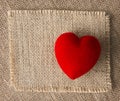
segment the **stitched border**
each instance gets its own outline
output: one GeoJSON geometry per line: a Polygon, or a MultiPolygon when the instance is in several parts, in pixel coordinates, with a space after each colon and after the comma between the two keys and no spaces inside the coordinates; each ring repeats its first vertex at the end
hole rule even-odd
{"type": "Polygon", "coordinates": [[[108,66],[107,71],[106,78],[108,90],[109,88],[112,89],[112,85],[110,77],[111,76],[110,73],[111,75],[110,68],[110,18],[107,14],[106,16],[105,25],[106,29],[105,27],[106,35],[107,42],[108,48],[108,49],[106,53],[107,59],[106,57],[107,61],[106,59],[106,65],[108,66]]]}

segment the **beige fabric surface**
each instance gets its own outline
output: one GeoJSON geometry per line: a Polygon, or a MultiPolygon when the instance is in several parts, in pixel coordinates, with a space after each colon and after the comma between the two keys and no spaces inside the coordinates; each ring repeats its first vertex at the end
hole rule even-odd
{"type": "Polygon", "coordinates": [[[28,90],[46,92],[105,92],[111,89],[110,68],[110,51],[109,46],[110,42],[109,25],[109,17],[105,15],[105,12],[88,12],[78,11],[56,10],[40,10],[36,11],[30,10],[17,10],[15,11],[11,10],[13,11],[8,11],[8,23],[9,35],[10,63],[10,67],[11,85],[15,87],[18,90],[28,90]],[[54,44],[57,38],[62,32],[72,32],[76,33],[80,37],[84,35],[92,35],[98,38],[100,42],[102,50],[101,53],[101,57],[100,57],[98,62],[97,63],[91,71],[85,75],[75,80],[74,81],[68,78],[60,69],[55,57],[54,52],[54,44]]]}
{"type": "Polygon", "coordinates": [[[120,22],[120,10],[119,5],[120,7],[120,1],[118,0],[28,0],[0,0],[0,101],[119,101],[120,99],[120,63],[119,65],[120,57],[120,22]],[[111,50],[110,54],[111,64],[111,70],[112,86],[113,90],[109,92],[96,94],[86,93],[46,93],[26,92],[16,92],[10,85],[10,80],[9,76],[10,74],[9,61],[8,63],[9,59],[8,60],[9,55],[8,39],[8,35],[7,10],[11,10],[10,9],[16,10],[18,9],[22,10],[27,9],[34,9],[32,10],[39,9],[61,9],[66,10],[64,9],[71,10],[80,10],[84,11],[85,10],[94,11],[98,11],[102,10],[107,12],[110,16],[111,20],[110,21],[111,28],[110,33],[111,33],[110,40],[110,46],[111,50]]]}

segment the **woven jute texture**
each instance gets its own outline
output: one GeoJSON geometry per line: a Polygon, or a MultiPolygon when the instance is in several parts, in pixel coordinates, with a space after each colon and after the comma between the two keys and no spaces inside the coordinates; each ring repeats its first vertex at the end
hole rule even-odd
{"type": "Polygon", "coordinates": [[[106,12],[102,12],[96,11],[97,12],[79,11],[54,10],[9,10],[8,13],[9,40],[9,47],[10,53],[9,51],[10,61],[10,72],[11,84],[16,90],[20,91],[24,90],[25,91],[48,92],[86,92],[84,93],[91,92],[105,92],[110,90],[111,88],[110,69],[110,45],[109,20],[109,16],[104,13],[106,12]],[[67,77],[62,71],[56,61],[56,59],[54,53],[54,44],[57,38],[60,34],[64,32],[68,32],[68,31],[76,33],[76,35],[80,37],[87,34],[92,35],[98,38],[100,42],[102,49],[101,55],[97,63],[90,72],[89,72],[83,76],[75,80],[72,80],[67,77]]]}

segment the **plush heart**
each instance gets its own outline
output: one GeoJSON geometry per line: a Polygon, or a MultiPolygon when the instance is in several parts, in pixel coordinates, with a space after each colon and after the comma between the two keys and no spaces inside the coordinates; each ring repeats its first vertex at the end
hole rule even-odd
{"type": "Polygon", "coordinates": [[[66,74],[72,79],[75,79],[81,76],[89,71],[96,63],[100,55],[101,49],[100,43],[99,43],[98,39],[93,36],[87,35],[88,36],[84,36],[80,38],[77,37],[74,33],[70,32],[66,32],[59,36],[57,40],[56,39],[55,48],[55,53],[57,60],[57,61],[61,68],[64,72],[66,74]]]}

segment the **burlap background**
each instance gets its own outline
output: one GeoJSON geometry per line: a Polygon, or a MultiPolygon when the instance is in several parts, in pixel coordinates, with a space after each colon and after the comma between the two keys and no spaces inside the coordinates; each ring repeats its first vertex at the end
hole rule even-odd
{"type": "Polygon", "coordinates": [[[120,53],[119,55],[120,49],[120,43],[119,38],[120,40],[120,33],[119,35],[120,29],[120,22],[119,24],[120,18],[120,8],[119,10],[120,1],[118,0],[103,0],[105,1],[101,0],[97,1],[97,0],[72,0],[47,0],[48,1],[42,0],[29,1],[25,0],[24,1],[18,0],[1,0],[0,3],[0,101],[16,101],[14,100],[20,101],[20,100],[24,101],[28,100],[30,101],[37,100],[35,101],[43,100],[41,101],[47,100],[51,101],[55,100],[59,101],[61,100],[66,101],[70,100],[79,101],[96,101],[94,100],[101,101],[119,101],[120,94],[120,74],[119,76],[120,68],[119,62],[120,58],[120,53]],[[15,92],[14,89],[9,86],[9,72],[8,53],[8,40],[7,21],[7,10],[10,9],[60,9],[79,10],[104,10],[108,12],[106,13],[109,13],[111,17],[111,61],[112,75],[113,91],[107,93],[95,94],[88,94],[68,93],[40,93],[20,92],[15,92]]]}
{"type": "Polygon", "coordinates": [[[18,90],[28,90],[44,92],[95,92],[105,92],[111,90],[110,66],[110,48],[109,17],[105,12],[101,12],[97,11],[97,12],[78,11],[60,10],[9,10],[8,13],[9,44],[10,54],[10,69],[11,85],[15,87],[18,90]],[[68,78],[60,69],[55,57],[54,50],[54,44],[58,36],[64,32],[73,32],[78,36],[82,36],[88,34],[97,37],[100,42],[101,46],[101,53],[100,57],[98,61],[91,71],[82,77],[75,80],[74,81],[68,78]]]}

